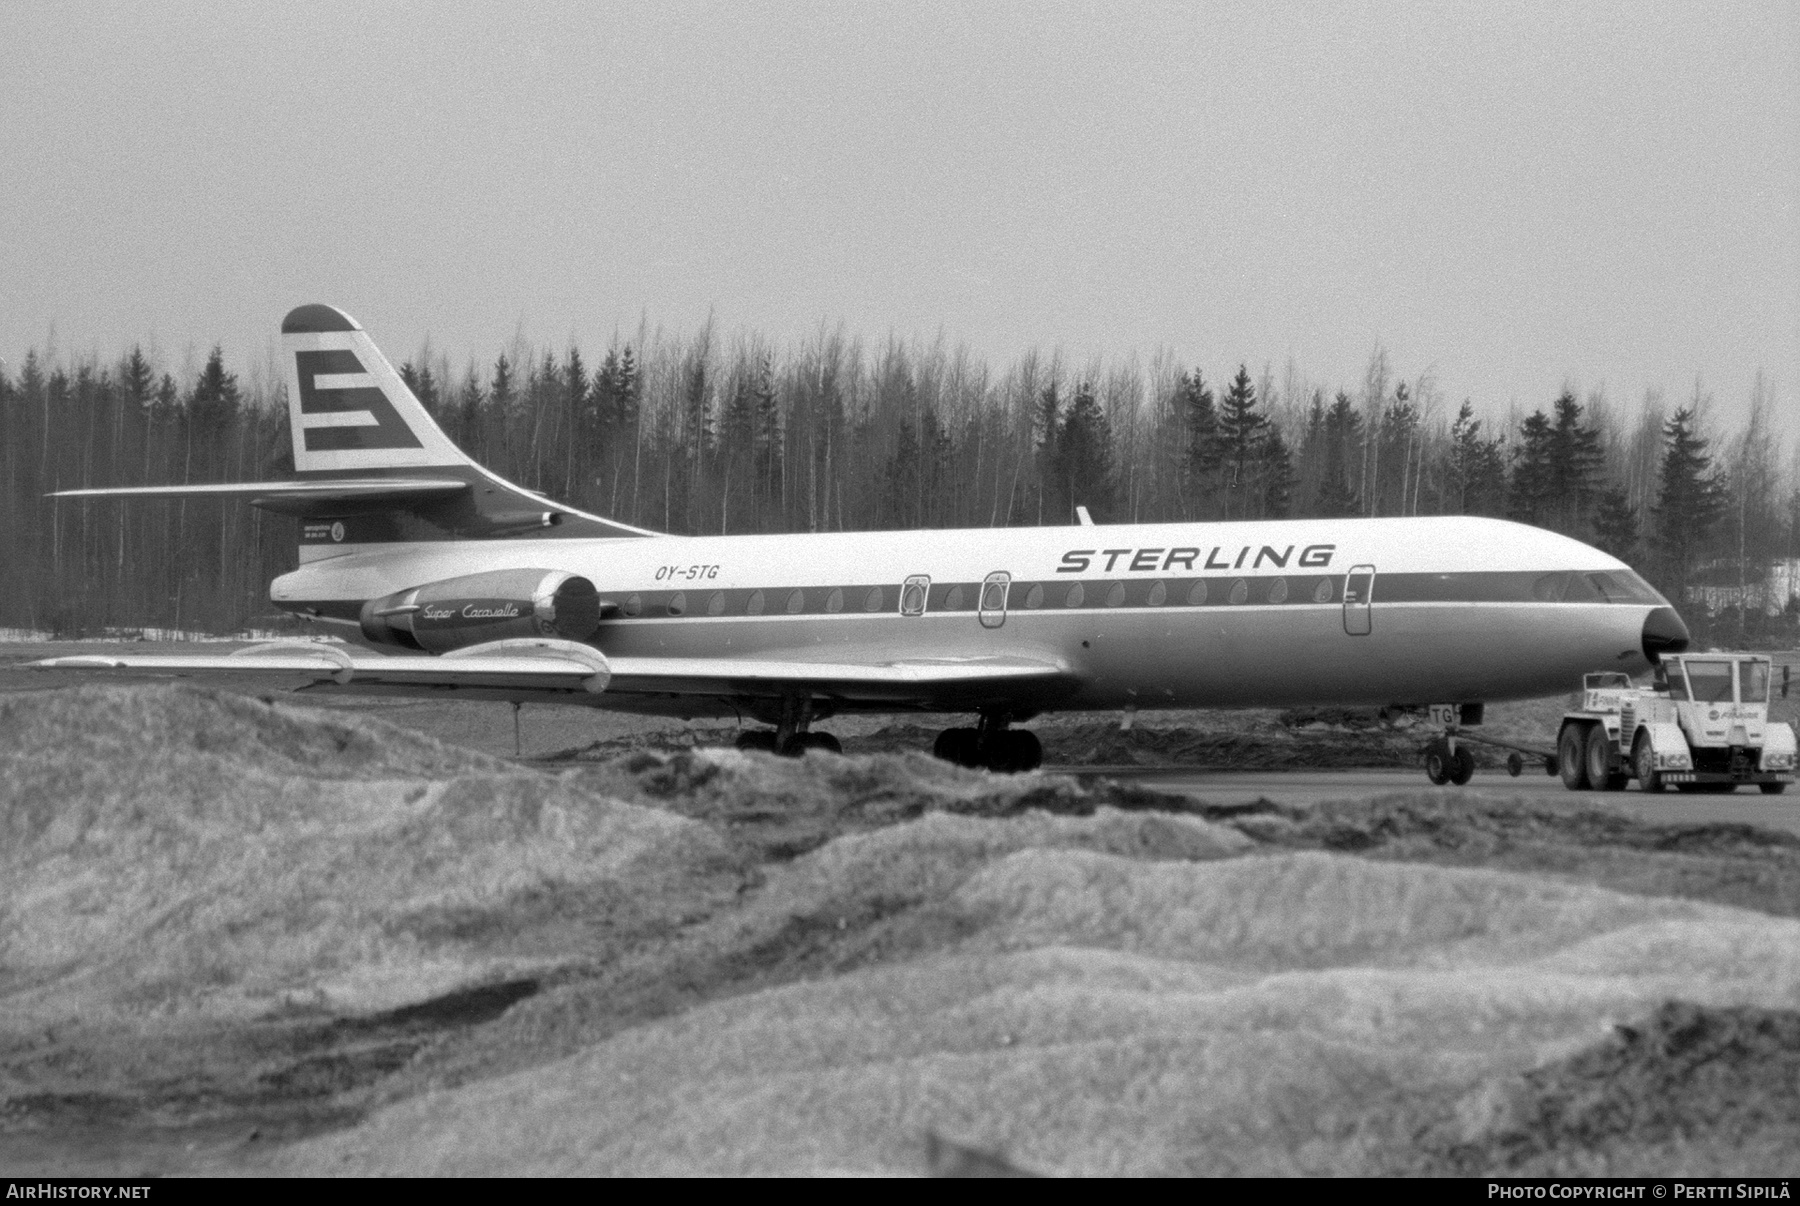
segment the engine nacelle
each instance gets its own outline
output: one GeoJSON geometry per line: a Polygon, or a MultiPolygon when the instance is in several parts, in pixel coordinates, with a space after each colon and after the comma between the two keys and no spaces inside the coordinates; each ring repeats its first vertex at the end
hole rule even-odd
{"type": "Polygon", "coordinates": [[[365,603],[360,616],[362,633],[370,642],[440,653],[466,646],[517,637],[551,637],[582,642],[598,628],[601,610],[595,586],[587,579],[567,572],[542,569],[511,569],[469,575],[423,585],[365,603]]]}

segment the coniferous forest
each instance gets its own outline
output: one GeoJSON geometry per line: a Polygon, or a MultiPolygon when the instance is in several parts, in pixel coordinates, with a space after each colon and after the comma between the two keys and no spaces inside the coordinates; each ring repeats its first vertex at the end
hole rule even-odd
{"type": "MultiPolygon", "coordinates": [[[[643,331],[590,361],[579,349],[539,349],[517,339],[490,362],[457,369],[427,346],[400,371],[449,435],[485,466],[559,501],[641,526],[684,534],[1068,524],[1081,504],[1100,522],[1474,513],[1512,518],[1584,539],[1632,563],[1678,604],[1702,639],[1727,644],[1795,641],[1800,599],[1771,596],[1769,566],[1800,557],[1800,457],[1786,461],[1771,423],[1772,393],[1759,377],[1742,419],[1726,426],[1706,392],[1625,400],[1571,390],[1499,417],[1444,397],[1429,373],[1407,380],[1377,348],[1359,382],[1318,384],[1292,365],[1214,379],[1165,355],[1078,364],[1036,351],[998,368],[942,344],[872,343],[832,330],[782,349],[752,334],[722,340],[710,325],[689,336],[643,331]]],[[[48,500],[60,488],[279,479],[293,468],[283,385],[242,382],[216,347],[200,367],[181,373],[135,347],[111,361],[32,352],[0,375],[0,626],[73,635],[142,628],[221,633],[274,625],[267,582],[295,564],[296,521],[235,502],[48,500]]]]}

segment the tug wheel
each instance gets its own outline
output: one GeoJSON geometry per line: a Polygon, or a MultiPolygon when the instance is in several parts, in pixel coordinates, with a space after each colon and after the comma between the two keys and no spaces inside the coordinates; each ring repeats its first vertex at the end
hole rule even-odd
{"type": "Polygon", "coordinates": [[[1576,722],[1564,725],[1559,736],[1557,758],[1560,775],[1565,788],[1572,791],[1584,790],[1590,786],[1587,774],[1585,758],[1585,726],[1576,722]]]}
{"type": "Polygon", "coordinates": [[[1666,785],[1656,768],[1654,751],[1648,736],[1640,735],[1636,741],[1633,753],[1634,770],[1639,781],[1641,792],[1658,793],[1666,791],[1666,785]]]}
{"type": "Polygon", "coordinates": [[[1591,787],[1596,790],[1612,791],[1621,790],[1627,779],[1612,769],[1612,743],[1604,726],[1599,724],[1591,724],[1588,729],[1584,750],[1586,775],[1591,787]]]}
{"type": "Polygon", "coordinates": [[[1452,763],[1449,773],[1451,783],[1458,786],[1466,785],[1472,778],[1475,768],[1473,754],[1467,746],[1458,745],[1452,758],[1452,763]]]}

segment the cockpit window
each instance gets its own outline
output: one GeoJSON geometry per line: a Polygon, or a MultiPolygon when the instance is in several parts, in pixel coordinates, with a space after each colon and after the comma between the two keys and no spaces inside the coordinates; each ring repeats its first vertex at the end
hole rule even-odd
{"type": "Polygon", "coordinates": [[[1692,698],[1694,702],[1709,703],[1729,703],[1733,701],[1732,663],[1720,661],[1687,661],[1685,665],[1692,698]]]}
{"type": "Polygon", "coordinates": [[[1739,662],[1739,700],[1743,703],[1768,703],[1770,670],[1769,663],[1758,661],[1739,662]]]}
{"type": "Polygon", "coordinates": [[[1592,573],[1585,575],[1586,579],[1607,603],[1642,603],[1661,605],[1666,603],[1663,597],[1634,572],[1627,570],[1592,573]]]}

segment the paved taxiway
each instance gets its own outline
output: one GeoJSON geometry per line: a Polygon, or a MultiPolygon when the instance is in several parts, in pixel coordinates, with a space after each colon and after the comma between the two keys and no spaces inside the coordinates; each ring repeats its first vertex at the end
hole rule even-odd
{"type": "Polygon", "coordinates": [[[1653,823],[1742,823],[1800,833],[1800,788],[1791,787],[1784,795],[1767,796],[1750,787],[1728,795],[1689,795],[1673,791],[1652,796],[1630,788],[1620,792],[1569,792],[1557,777],[1529,772],[1515,779],[1502,771],[1478,773],[1466,788],[1434,788],[1420,771],[1376,770],[1303,771],[1279,773],[1228,772],[1199,769],[1075,768],[1045,768],[1082,775],[1098,773],[1155,790],[1198,797],[1217,804],[1248,804],[1260,799],[1303,808],[1331,800],[1358,799],[1401,792],[1472,793],[1492,797],[1523,798],[1535,804],[1573,809],[1599,806],[1617,808],[1638,819],[1653,823]]]}

